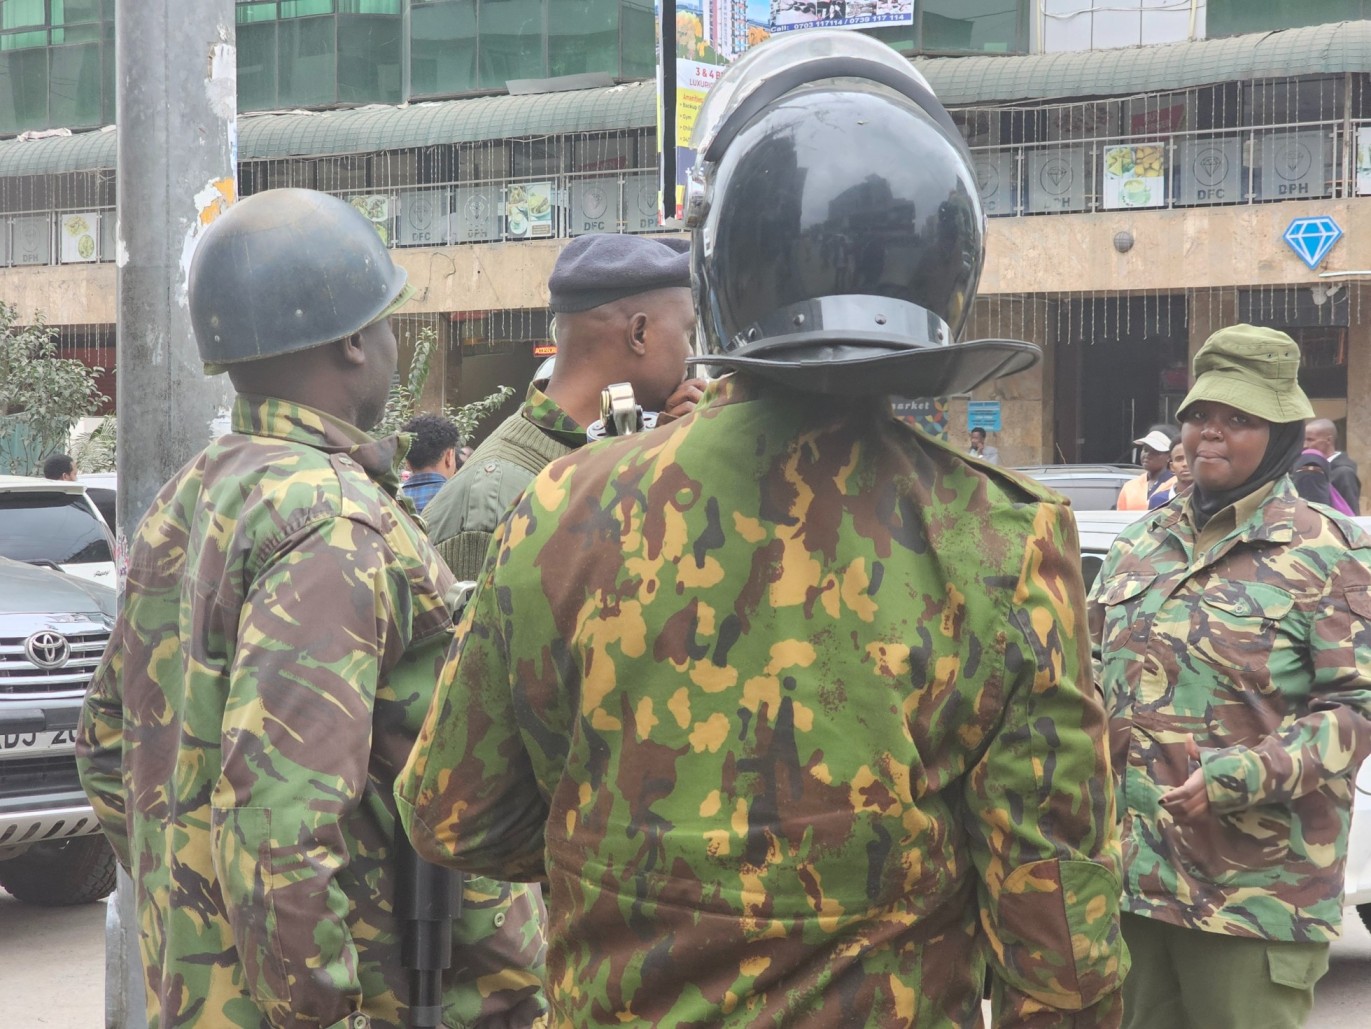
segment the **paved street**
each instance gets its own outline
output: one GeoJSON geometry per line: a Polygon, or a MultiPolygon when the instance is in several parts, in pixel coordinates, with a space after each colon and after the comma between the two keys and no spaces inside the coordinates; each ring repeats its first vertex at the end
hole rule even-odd
{"type": "MultiPolygon", "coordinates": [[[[104,903],[66,909],[25,908],[0,890],[0,1002],[4,1009],[3,1024],[18,1029],[49,1026],[64,1029],[100,1029],[103,1019],[103,935],[104,903]]],[[[1315,1010],[1307,1029],[1364,1029],[1371,1006],[1371,935],[1349,910],[1343,939],[1334,945],[1330,972],[1320,985],[1315,1010]]]]}

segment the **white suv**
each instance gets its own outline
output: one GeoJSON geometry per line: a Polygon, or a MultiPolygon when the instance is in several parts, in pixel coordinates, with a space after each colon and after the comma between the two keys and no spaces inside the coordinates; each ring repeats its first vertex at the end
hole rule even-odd
{"type": "Polygon", "coordinates": [[[114,547],[110,530],[81,483],[20,476],[0,476],[0,557],[62,570],[72,575],[115,588],[114,547]]]}

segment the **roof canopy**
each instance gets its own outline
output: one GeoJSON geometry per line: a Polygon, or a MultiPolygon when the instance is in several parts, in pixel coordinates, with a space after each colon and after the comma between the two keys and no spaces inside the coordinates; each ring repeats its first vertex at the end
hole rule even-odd
{"type": "MultiPolygon", "coordinates": [[[[504,95],[393,106],[373,106],[335,111],[246,114],[239,117],[239,157],[241,161],[367,153],[485,140],[650,127],[656,122],[656,84],[647,81],[609,87],[510,96],[504,95]]],[[[110,128],[77,134],[0,142],[0,177],[18,177],[115,168],[116,133],[110,128]]]]}
{"type": "Polygon", "coordinates": [[[1354,21],[1216,39],[1124,48],[1017,56],[978,56],[916,59],[914,63],[923,72],[944,104],[957,107],[1021,101],[1106,96],[1125,96],[1225,82],[1312,75],[1371,72],[1371,21],[1354,21]]]}

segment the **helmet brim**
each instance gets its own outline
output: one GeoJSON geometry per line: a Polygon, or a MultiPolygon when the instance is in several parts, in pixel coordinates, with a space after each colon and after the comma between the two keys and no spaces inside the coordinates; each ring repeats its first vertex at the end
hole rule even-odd
{"type": "Polygon", "coordinates": [[[969,392],[984,383],[1033,368],[1043,356],[1038,345],[1023,341],[988,339],[965,342],[950,346],[891,350],[873,350],[869,344],[857,345],[841,342],[825,343],[766,357],[731,354],[712,354],[689,358],[690,363],[743,371],[800,391],[850,396],[893,395],[914,399],[929,398],[969,392]]]}

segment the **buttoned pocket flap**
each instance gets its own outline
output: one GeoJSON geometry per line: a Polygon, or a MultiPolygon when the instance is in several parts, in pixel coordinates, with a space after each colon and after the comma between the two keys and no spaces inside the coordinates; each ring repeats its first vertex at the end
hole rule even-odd
{"type": "Polygon", "coordinates": [[[1360,618],[1371,621],[1371,586],[1359,585],[1347,587],[1344,592],[1347,604],[1350,610],[1360,618]]]}
{"type": "Polygon", "coordinates": [[[1294,597],[1284,590],[1264,583],[1225,581],[1206,590],[1201,598],[1203,604],[1234,618],[1258,618],[1271,621],[1278,621],[1290,612],[1294,604],[1294,597]]]}
{"type": "Polygon", "coordinates": [[[1311,990],[1326,972],[1329,965],[1328,947],[1317,944],[1271,944],[1266,951],[1270,978],[1273,983],[1301,990],[1311,990]]]}
{"type": "Polygon", "coordinates": [[[1102,585],[1099,596],[1099,602],[1106,606],[1114,606],[1141,597],[1157,578],[1152,574],[1128,573],[1111,577],[1102,585]]]}

